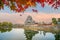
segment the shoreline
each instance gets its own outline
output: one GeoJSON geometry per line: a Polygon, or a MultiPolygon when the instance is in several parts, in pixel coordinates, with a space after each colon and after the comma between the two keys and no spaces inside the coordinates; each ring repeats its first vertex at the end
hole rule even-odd
{"type": "Polygon", "coordinates": [[[60,32],[60,28],[56,26],[50,26],[52,25],[48,26],[42,26],[44,27],[40,26],[26,26],[14,27],[12,28],[22,28],[26,30],[30,30],[37,31],[44,31],[48,32],[46,31],[51,32],[60,32]]]}

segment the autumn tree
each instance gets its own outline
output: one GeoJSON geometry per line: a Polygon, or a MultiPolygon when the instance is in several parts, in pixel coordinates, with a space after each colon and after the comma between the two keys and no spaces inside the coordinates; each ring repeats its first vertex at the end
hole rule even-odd
{"type": "Polygon", "coordinates": [[[41,4],[42,8],[43,7],[47,4],[52,6],[50,7],[56,8],[54,9],[58,9],[60,6],[60,0],[0,0],[0,9],[4,9],[4,5],[9,7],[11,10],[18,12],[24,12],[27,8],[32,7],[36,7],[37,4],[35,3],[41,4]]]}

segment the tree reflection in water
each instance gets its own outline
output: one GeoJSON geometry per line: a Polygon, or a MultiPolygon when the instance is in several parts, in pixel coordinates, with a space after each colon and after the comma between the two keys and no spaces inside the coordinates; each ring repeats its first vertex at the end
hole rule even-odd
{"type": "Polygon", "coordinates": [[[58,33],[56,33],[55,38],[55,40],[60,40],[60,32],[58,33]]]}
{"type": "Polygon", "coordinates": [[[11,28],[6,28],[8,29],[4,28],[0,28],[0,32],[3,33],[8,31],[9,32],[13,29],[11,28]]]}
{"type": "Polygon", "coordinates": [[[0,32],[3,33],[8,31],[9,33],[12,29],[13,28],[3,29],[5,28],[0,28],[0,32]]]}
{"type": "Polygon", "coordinates": [[[29,30],[25,30],[25,32],[24,32],[26,36],[26,40],[32,40],[32,38],[36,33],[37,35],[38,31],[29,30]]]}
{"type": "MultiPolygon", "coordinates": [[[[29,30],[25,30],[25,33],[24,31],[26,38],[26,40],[32,40],[33,36],[34,36],[39,32],[37,31],[29,30]]],[[[53,36],[55,36],[55,40],[60,40],[60,32],[55,32],[57,33],[54,32],[50,32],[56,35],[53,36]]],[[[45,31],[40,31],[40,34],[44,33],[42,34],[45,36],[47,32],[45,31]]]]}
{"type": "MultiPolygon", "coordinates": [[[[24,30],[24,33],[26,37],[26,40],[32,40],[32,37],[36,35],[35,34],[39,33],[38,31],[28,30],[24,30]]],[[[6,32],[10,32],[12,30],[12,26],[10,24],[6,29],[5,25],[4,27],[0,27],[0,32],[2,33],[6,32]]],[[[60,31],[54,32],[56,31],[54,31],[49,32],[55,34],[54,37],[55,35],[55,40],[60,40],[60,31]]],[[[41,34],[43,33],[44,36],[46,36],[46,33],[50,31],[42,31],[44,32],[40,31],[40,35],[41,34]]]]}

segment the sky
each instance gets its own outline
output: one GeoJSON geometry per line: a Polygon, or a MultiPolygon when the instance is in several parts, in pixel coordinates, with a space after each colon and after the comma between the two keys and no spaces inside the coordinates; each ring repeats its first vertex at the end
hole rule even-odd
{"type": "Polygon", "coordinates": [[[40,13],[41,14],[37,13],[39,14],[33,13],[28,13],[20,14],[22,13],[18,14],[20,13],[11,13],[13,14],[5,13],[0,13],[0,22],[4,22],[2,21],[7,22],[5,21],[10,22],[12,22],[14,24],[24,24],[24,23],[29,15],[32,17],[35,22],[42,22],[40,23],[44,22],[47,23],[51,23],[53,17],[54,18],[60,18],[60,14],[48,14],[42,13],[44,14],[40,13]],[[22,16],[19,15],[21,14],[22,16]]]}
{"type": "MultiPolygon", "coordinates": [[[[44,8],[40,6],[42,5],[38,4],[37,3],[36,7],[30,7],[24,11],[27,12],[32,12],[32,9],[37,9],[38,11],[39,12],[50,13],[48,14],[53,13],[60,13],[60,8],[56,9],[52,8],[49,4],[49,7],[47,3],[44,8]]],[[[9,9],[9,7],[4,5],[4,10],[0,10],[0,12],[7,13],[5,12],[10,13],[16,13],[16,12],[9,9]]]]}
{"type": "Polygon", "coordinates": [[[33,20],[35,20],[37,22],[44,22],[42,21],[47,22],[51,22],[51,19],[55,17],[56,18],[60,18],[60,8],[58,9],[51,8],[51,6],[49,6],[46,4],[47,5],[43,8],[39,5],[41,4],[37,4],[37,6],[35,7],[30,7],[27,9],[26,10],[24,13],[20,13],[16,12],[10,10],[9,7],[5,6],[4,5],[4,10],[0,10],[0,22],[6,21],[11,22],[15,24],[23,24],[25,21],[28,15],[32,16],[33,20]],[[38,10],[38,13],[32,12],[32,10],[33,8],[38,10]],[[23,16],[20,16],[21,15],[23,16]]]}

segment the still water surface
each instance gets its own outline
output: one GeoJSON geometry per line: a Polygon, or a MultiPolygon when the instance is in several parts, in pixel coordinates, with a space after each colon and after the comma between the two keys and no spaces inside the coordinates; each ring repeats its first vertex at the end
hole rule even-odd
{"type": "Polygon", "coordinates": [[[55,34],[51,32],[39,31],[26,30],[22,28],[13,28],[13,29],[9,31],[1,32],[1,29],[0,32],[0,40],[59,40],[60,36],[59,32],[58,34],[55,34]]]}

